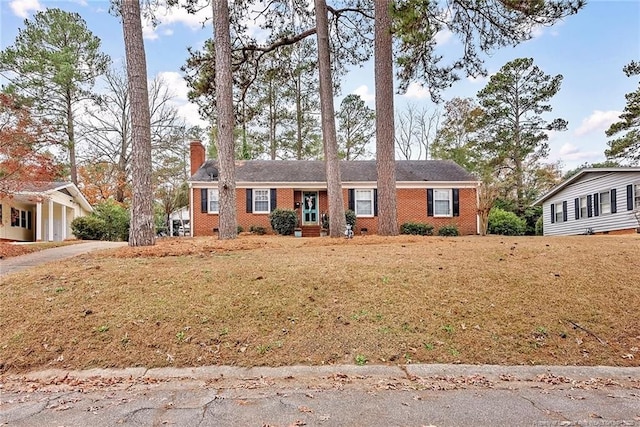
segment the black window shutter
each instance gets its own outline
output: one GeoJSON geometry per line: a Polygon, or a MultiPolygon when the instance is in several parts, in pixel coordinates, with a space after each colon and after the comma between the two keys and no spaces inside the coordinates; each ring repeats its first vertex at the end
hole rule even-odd
{"type": "Polygon", "coordinates": [[[201,213],[207,213],[208,211],[208,189],[204,188],[202,189],[201,190],[201,213]]]}
{"type": "Polygon", "coordinates": [[[378,216],[378,204],[377,189],[374,189],[373,192],[373,202],[374,212],[374,216],[378,216]]]}
{"type": "Polygon", "coordinates": [[[459,205],[459,189],[454,188],[452,191],[453,205],[453,216],[459,216],[460,212],[459,205]]]}
{"type": "Polygon", "coordinates": [[[593,196],[593,204],[594,216],[599,216],[599,194],[597,193],[596,192],[593,196]]]}
{"type": "Polygon", "coordinates": [[[563,222],[566,222],[568,219],[568,215],[567,208],[568,204],[567,201],[563,201],[562,203],[563,207],[563,222]]]}
{"type": "Polygon", "coordinates": [[[348,209],[355,211],[355,190],[353,189],[348,189],[348,209]]]}
{"type": "Polygon", "coordinates": [[[610,192],[610,199],[611,213],[613,214],[617,213],[617,191],[616,189],[612,189],[610,192]]]}
{"type": "Polygon", "coordinates": [[[555,205],[553,202],[550,207],[551,207],[551,216],[550,214],[551,223],[555,223],[555,205]]]}
{"type": "Polygon", "coordinates": [[[579,198],[575,198],[574,202],[575,218],[576,220],[580,219],[580,200],[579,198]]]}
{"type": "Polygon", "coordinates": [[[32,211],[28,211],[28,227],[27,227],[30,231],[32,228],[32,211]]]}
{"type": "Polygon", "coordinates": [[[627,210],[633,210],[633,186],[634,185],[630,184],[626,186],[627,206],[627,210]]]}
{"type": "Polygon", "coordinates": [[[593,208],[592,195],[588,195],[587,198],[587,215],[588,217],[592,217],[593,215],[593,208]]]}
{"type": "Polygon", "coordinates": [[[246,212],[248,213],[252,213],[252,189],[248,188],[246,190],[246,212]]]}
{"type": "Polygon", "coordinates": [[[427,191],[427,216],[432,216],[434,215],[433,208],[433,189],[428,188],[427,191]]]}
{"type": "Polygon", "coordinates": [[[270,201],[271,207],[270,205],[271,211],[272,211],[276,209],[277,207],[277,189],[273,188],[271,189],[270,190],[270,201]]]}

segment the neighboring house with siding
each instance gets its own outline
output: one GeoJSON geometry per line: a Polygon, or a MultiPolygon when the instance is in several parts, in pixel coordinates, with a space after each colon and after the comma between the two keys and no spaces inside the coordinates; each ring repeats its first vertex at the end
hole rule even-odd
{"type": "MultiPolygon", "coordinates": [[[[303,236],[319,236],[322,214],[329,213],[325,166],[324,161],[266,160],[248,160],[236,162],[236,209],[238,224],[248,231],[251,226],[260,226],[270,230],[269,213],[276,208],[296,209],[303,236]]],[[[396,176],[398,219],[398,225],[411,221],[432,224],[436,232],[442,226],[452,224],[457,226],[462,235],[478,234],[477,197],[477,179],[453,161],[428,160],[424,161],[396,161],[396,176]]],[[[217,231],[219,218],[217,161],[205,159],[205,149],[199,141],[193,141],[190,146],[191,168],[190,188],[191,236],[214,235],[217,231]]],[[[351,209],[357,214],[356,232],[377,233],[378,227],[376,161],[342,161],[341,172],[345,209],[351,209]]]]}
{"type": "Polygon", "coordinates": [[[621,233],[635,233],[640,226],[638,218],[640,214],[640,167],[618,167],[614,168],[589,168],[583,169],[553,189],[534,203],[543,205],[543,225],[544,235],[574,235],[592,233],[616,234],[621,233]]]}
{"type": "Polygon", "coordinates": [[[76,218],[89,214],[93,209],[75,184],[68,182],[34,182],[20,185],[20,189],[12,193],[10,197],[0,198],[0,240],[13,241],[61,241],[74,237],[71,231],[71,222],[76,218]]]}

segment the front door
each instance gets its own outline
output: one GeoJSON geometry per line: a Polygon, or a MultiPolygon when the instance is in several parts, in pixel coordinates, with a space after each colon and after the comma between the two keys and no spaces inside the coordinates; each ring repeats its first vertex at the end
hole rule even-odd
{"type": "Polygon", "coordinates": [[[303,192],[303,202],[302,219],[303,225],[318,225],[318,192],[303,192]]]}

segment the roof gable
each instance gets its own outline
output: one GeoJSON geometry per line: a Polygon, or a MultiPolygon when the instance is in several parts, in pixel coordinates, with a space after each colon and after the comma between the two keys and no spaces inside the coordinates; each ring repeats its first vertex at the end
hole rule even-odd
{"type": "Polygon", "coordinates": [[[547,193],[532,203],[534,206],[543,203],[561,191],[568,186],[577,182],[589,175],[608,173],[619,173],[640,172],[640,167],[614,167],[610,168],[584,168],[569,178],[552,189],[547,193]]]}
{"type": "Polygon", "coordinates": [[[22,183],[19,190],[14,193],[17,194],[51,194],[57,191],[73,197],[80,205],[85,210],[89,212],[93,212],[93,208],[76,185],[72,182],[58,181],[44,182],[46,181],[34,181],[32,182],[28,182],[22,183]]]}
{"type": "MultiPolygon", "coordinates": [[[[288,160],[251,160],[236,162],[236,181],[241,182],[259,183],[264,182],[274,183],[311,182],[326,182],[326,170],[324,161],[288,160]]],[[[396,181],[401,182],[431,181],[440,182],[476,182],[475,177],[453,161],[443,160],[409,160],[405,161],[396,161],[396,181]]],[[[342,182],[373,182],[377,181],[376,161],[340,161],[341,173],[342,182]]],[[[207,160],[189,180],[193,182],[208,182],[217,181],[218,172],[216,160],[207,160]]]]}

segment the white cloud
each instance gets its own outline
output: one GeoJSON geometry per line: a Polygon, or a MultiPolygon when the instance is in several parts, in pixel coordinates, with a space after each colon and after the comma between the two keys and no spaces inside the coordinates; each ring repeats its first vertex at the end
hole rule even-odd
{"type": "Polygon", "coordinates": [[[157,28],[152,27],[152,24],[147,22],[142,25],[143,38],[147,40],[155,40],[159,38],[157,31],[156,32],[157,28]]]}
{"type": "Polygon", "coordinates": [[[37,11],[44,10],[38,0],[13,0],[9,5],[14,14],[19,17],[24,18],[28,18],[31,11],[37,11]]]}
{"type": "Polygon", "coordinates": [[[610,125],[618,120],[621,113],[622,112],[613,110],[606,111],[594,110],[588,118],[583,119],[581,125],[573,132],[577,136],[582,136],[594,132],[604,132],[610,125]]]}
{"type": "Polygon", "coordinates": [[[487,83],[489,79],[489,76],[484,76],[478,75],[480,76],[468,76],[466,77],[467,81],[468,81],[474,84],[478,84],[487,83]]]}
{"type": "Polygon", "coordinates": [[[376,101],[375,100],[375,94],[370,93],[369,89],[367,85],[361,85],[352,92],[354,94],[359,95],[362,99],[364,101],[368,103],[376,101]]]}
{"type": "Polygon", "coordinates": [[[537,25],[533,27],[531,33],[532,38],[536,38],[541,37],[544,33],[545,27],[542,25],[537,25]]]}
{"type": "Polygon", "coordinates": [[[599,158],[603,156],[603,151],[581,151],[581,149],[575,145],[570,143],[566,143],[561,146],[559,151],[558,156],[561,160],[566,161],[585,161],[590,160],[592,161],[599,158]]]}
{"type": "Polygon", "coordinates": [[[410,99],[426,99],[430,97],[430,93],[429,90],[420,84],[415,82],[411,82],[403,96],[410,99]]]}
{"type": "Polygon", "coordinates": [[[188,87],[186,82],[181,74],[177,72],[169,71],[158,72],[157,77],[162,80],[167,88],[169,88],[172,94],[176,100],[185,101],[187,100],[188,87]]]}
{"type": "Polygon", "coordinates": [[[452,39],[453,35],[453,33],[449,30],[447,28],[436,33],[435,38],[436,43],[439,47],[447,43],[452,39]]]}
{"type": "Polygon", "coordinates": [[[205,128],[208,126],[208,122],[202,119],[198,111],[198,106],[190,102],[187,95],[189,90],[186,82],[181,74],[177,72],[166,71],[158,73],[157,77],[163,80],[166,87],[170,89],[170,93],[174,96],[171,102],[178,111],[178,115],[183,118],[184,118],[187,123],[193,126],[199,126],[205,128]]]}
{"type": "Polygon", "coordinates": [[[173,30],[170,26],[181,24],[189,28],[194,31],[201,29],[204,23],[211,18],[212,11],[210,7],[204,7],[194,14],[188,13],[183,6],[178,6],[166,9],[160,9],[156,10],[155,17],[159,25],[155,27],[149,22],[143,22],[143,34],[145,39],[150,40],[154,40],[158,39],[160,34],[169,36],[173,34],[173,30]]]}
{"type": "Polygon", "coordinates": [[[178,115],[184,118],[187,123],[192,126],[198,126],[205,129],[210,125],[210,123],[202,119],[198,110],[198,106],[190,102],[186,102],[182,104],[175,104],[178,111],[178,115]]]}

